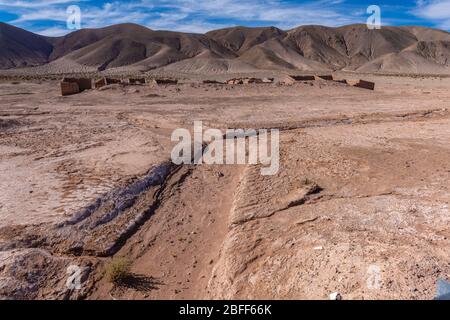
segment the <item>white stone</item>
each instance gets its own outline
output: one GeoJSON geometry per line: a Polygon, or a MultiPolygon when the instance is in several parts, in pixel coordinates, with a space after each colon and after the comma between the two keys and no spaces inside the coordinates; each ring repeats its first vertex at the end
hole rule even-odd
{"type": "Polygon", "coordinates": [[[342,300],[342,297],[340,293],[339,292],[335,292],[331,294],[330,295],[330,300],[342,300]]]}

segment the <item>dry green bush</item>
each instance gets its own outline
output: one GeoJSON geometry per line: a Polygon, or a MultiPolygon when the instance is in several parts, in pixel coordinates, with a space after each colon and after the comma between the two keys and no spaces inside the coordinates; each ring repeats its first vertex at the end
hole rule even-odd
{"type": "Polygon", "coordinates": [[[124,258],[113,258],[109,264],[106,267],[105,273],[108,280],[113,283],[118,284],[123,281],[131,275],[130,271],[131,267],[131,263],[128,259],[124,258]]]}

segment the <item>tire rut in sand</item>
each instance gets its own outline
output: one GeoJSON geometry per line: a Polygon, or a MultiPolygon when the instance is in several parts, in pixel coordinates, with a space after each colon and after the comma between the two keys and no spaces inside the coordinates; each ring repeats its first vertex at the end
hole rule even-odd
{"type": "Polygon", "coordinates": [[[150,219],[126,243],[114,256],[125,257],[132,262],[132,272],[142,277],[153,277],[159,284],[156,289],[143,292],[132,288],[125,288],[115,287],[104,279],[97,284],[90,298],[94,299],[107,296],[110,291],[115,298],[184,299],[203,299],[208,297],[207,283],[211,275],[213,267],[218,259],[222,244],[228,231],[229,215],[232,205],[233,195],[241,176],[242,166],[184,166],[168,181],[161,195],[161,202],[150,219]]]}

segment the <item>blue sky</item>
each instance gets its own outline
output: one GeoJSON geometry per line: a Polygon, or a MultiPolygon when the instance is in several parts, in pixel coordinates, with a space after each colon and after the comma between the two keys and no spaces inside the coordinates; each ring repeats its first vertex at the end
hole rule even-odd
{"type": "Polygon", "coordinates": [[[120,1],[110,0],[0,0],[0,21],[12,24],[43,35],[58,36],[72,32],[67,27],[67,8],[71,5],[78,5],[81,10],[81,28],[95,28],[125,22],[133,22],[158,30],[172,30],[190,32],[202,32],[236,25],[253,26],[274,26],[284,29],[306,24],[317,24],[331,26],[336,26],[354,23],[366,23],[368,15],[366,11],[369,5],[378,5],[381,9],[382,25],[420,25],[450,30],[450,0],[390,0],[319,0],[315,1],[307,0],[124,0],[120,1]]]}

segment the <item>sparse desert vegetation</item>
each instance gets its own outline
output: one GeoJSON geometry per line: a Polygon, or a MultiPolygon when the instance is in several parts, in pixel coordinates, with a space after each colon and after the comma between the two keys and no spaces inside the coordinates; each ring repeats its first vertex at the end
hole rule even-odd
{"type": "Polygon", "coordinates": [[[131,275],[131,261],[126,258],[121,257],[117,257],[112,259],[106,266],[105,271],[105,275],[108,281],[116,285],[119,285],[123,282],[131,275]]]}
{"type": "MultiPolygon", "coordinates": [[[[0,248],[3,255],[1,277],[10,280],[0,294],[23,299],[8,286],[39,284],[36,291],[26,293],[27,298],[66,297],[64,265],[53,255],[64,256],[69,262],[75,254],[77,264],[86,266],[82,292],[73,297],[117,299],[225,298],[326,299],[330,292],[340,292],[344,298],[433,298],[436,279],[448,277],[447,252],[441,250],[449,245],[447,198],[448,180],[448,77],[399,77],[364,75],[366,79],[377,84],[375,90],[367,90],[330,80],[297,81],[285,83],[286,75],[278,74],[272,83],[231,84],[206,83],[200,78],[181,80],[175,85],[112,84],[109,90],[93,89],[62,98],[58,80],[21,80],[19,85],[6,80],[1,84],[1,120],[2,176],[0,248]],[[258,165],[173,166],[169,161],[171,147],[170,134],[175,128],[190,127],[197,118],[213,128],[280,128],[280,173],[271,177],[260,176],[258,165]],[[45,257],[44,271],[33,278],[16,277],[10,266],[24,257],[31,263],[45,257]],[[378,290],[365,289],[366,271],[372,264],[382,269],[383,286],[378,290]],[[49,272],[61,278],[57,285],[42,277],[49,272]],[[116,290],[117,283],[131,271],[135,272],[116,290]],[[306,291],[302,283],[310,283],[306,291]]],[[[335,78],[350,78],[349,74],[335,73],[335,78]]]]}
{"type": "Polygon", "coordinates": [[[132,23],[79,31],[63,37],[44,37],[0,22],[0,210],[0,298],[13,299],[327,299],[331,296],[346,299],[434,299],[437,280],[450,278],[450,216],[449,212],[450,166],[449,59],[448,32],[420,27],[390,27],[371,31],[361,24],[334,28],[306,25],[292,29],[235,27],[201,34],[155,31],[132,23]],[[273,175],[261,175],[261,164],[210,165],[176,164],[170,159],[174,144],[172,133],[181,128],[191,133],[195,121],[202,121],[205,128],[279,129],[279,170],[273,175]],[[67,288],[67,267],[79,267],[81,290],[67,288]],[[378,270],[376,288],[367,284],[370,270],[378,270]]]}

